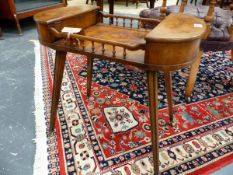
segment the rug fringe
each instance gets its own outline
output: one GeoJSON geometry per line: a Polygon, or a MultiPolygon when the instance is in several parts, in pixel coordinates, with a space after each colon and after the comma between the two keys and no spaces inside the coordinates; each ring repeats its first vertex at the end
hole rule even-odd
{"type": "Polygon", "coordinates": [[[34,97],[35,109],[34,113],[35,117],[35,131],[36,139],[35,137],[36,148],[35,159],[33,169],[33,175],[47,175],[48,173],[48,166],[47,168],[48,162],[47,156],[48,154],[46,141],[47,143],[46,128],[46,124],[44,107],[43,96],[43,85],[42,80],[41,63],[40,50],[40,46],[39,41],[32,40],[32,41],[35,45],[34,49],[35,57],[35,66],[34,70],[35,80],[35,86],[34,97]]]}

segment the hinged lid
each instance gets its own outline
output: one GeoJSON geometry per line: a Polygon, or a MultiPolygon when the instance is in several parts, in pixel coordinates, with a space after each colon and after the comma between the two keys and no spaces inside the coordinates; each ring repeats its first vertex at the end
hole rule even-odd
{"type": "Polygon", "coordinates": [[[82,5],[78,6],[75,6],[63,7],[49,10],[40,12],[38,14],[34,15],[34,19],[37,23],[41,23],[48,24],[58,21],[67,19],[81,14],[96,10],[101,9],[97,6],[87,5],[82,5]]]}
{"type": "Polygon", "coordinates": [[[163,42],[177,42],[193,40],[202,37],[206,30],[206,26],[205,22],[201,19],[185,14],[172,14],[168,16],[158,25],[146,36],[146,40],[148,41],[163,42]]]}

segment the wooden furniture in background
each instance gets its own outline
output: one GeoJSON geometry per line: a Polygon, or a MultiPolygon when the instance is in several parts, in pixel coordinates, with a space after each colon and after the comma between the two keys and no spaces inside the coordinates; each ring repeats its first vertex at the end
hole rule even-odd
{"type": "Polygon", "coordinates": [[[2,36],[2,29],[0,27],[0,39],[2,36]]]}
{"type": "MultiPolygon", "coordinates": [[[[177,0],[176,5],[178,5],[180,0],[177,0]]],[[[197,5],[197,0],[195,0],[195,5],[197,5]]],[[[193,3],[193,0],[190,0],[190,3],[193,3]]]]}
{"type": "Polygon", "coordinates": [[[138,4],[141,3],[146,3],[148,9],[149,7],[149,3],[148,2],[150,1],[146,0],[134,0],[133,3],[136,3],[136,8],[138,8],[138,4]]]}
{"type": "MultiPolygon", "coordinates": [[[[217,2],[222,9],[224,6],[224,5],[228,5],[226,4],[230,5],[232,2],[232,0],[217,0],[216,2],[217,2]]],[[[206,1],[208,0],[203,0],[202,3],[202,5],[206,5],[211,2],[209,1],[211,0],[206,1]]],[[[178,5],[180,0],[177,0],[176,5],[178,5]]],[[[195,5],[197,5],[198,0],[195,0],[195,5]]],[[[190,3],[193,3],[193,0],[190,0],[190,3]]]]}
{"type": "Polygon", "coordinates": [[[32,16],[37,13],[43,10],[48,9],[60,7],[68,5],[67,4],[67,0],[49,0],[51,1],[43,0],[1,0],[0,3],[0,19],[3,19],[14,20],[16,24],[19,34],[22,34],[22,30],[20,26],[19,20],[25,18],[32,16]]]}
{"type": "MultiPolygon", "coordinates": [[[[150,8],[154,8],[154,6],[155,0],[141,0],[142,1],[138,0],[134,0],[132,1],[136,3],[136,7],[137,7],[139,2],[145,2],[147,5],[148,8],[148,1],[150,2],[150,8]]],[[[109,14],[114,14],[114,0],[108,0],[109,4],[109,14]]],[[[97,5],[100,6],[103,10],[103,0],[95,0],[97,1],[97,5]]],[[[128,6],[128,0],[126,0],[126,6],[128,6]]],[[[88,0],[86,0],[86,4],[88,4],[88,0]]]]}
{"type": "MultiPolygon", "coordinates": [[[[190,63],[191,67],[188,80],[187,83],[185,93],[185,97],[187,101],[189,96],[190,97],[192,93],[196,80],[196,78],[199,66],[202,57],[203,51],[201,47],[199,51],[196,55],[196,58],[192,65],[190,63]]],[[[173,112],[172,106],[173,102],[172,97],[172,90],[171,86],[169,82],[171,82],[171,72],[165,70],[165,86],[167,94],[168,104],[169,115],[171,120],[172,120],[173,112]],[[166,84],[167,82],[167,86],[166,84]]],[[[206,39],[210,31],[213,14],[214,10],[215,4],[214,0],[212,0],[210,3],[209,9],[208,10],[207,15],[204,19],[204,20],[201,19],[204,24],[205,22],[207,27],[205,31],[205,32],[202,37],[202,39],[206,39]]],[[[163,0],[162,6],[160,10],[161,14],[160,15],[160,19],[165,19],[171,15],[167,16],[166,15],[166,6],[167,0],[163,0]]],[[[182,0],[182,2],[179,8],[179,10],[178,14],[183,13],[186,5],[187,5],[187,0],[182,0]]],[[[183,48],[185,48],[186,44],[185,45],[180,45],[180,49],[177,46],[177,50],[181,51],[179,50],[183,48]]],[[[200,26],[195,26],[198,27],[202,27],[200,26]]],[[[180,21],[181,23],[184,21],[180,21]]]]}
{"type": "MultiPolygon", "coordinates": [[[[195,64],[191,69],[191,76],[189,80],[193,83],[195,83],[195,81],[202,55],[201,52],[216,51],[221,51],[225,52],[226,51],[231,50],[231,59],[233,62],[233,24],[232,19],[233,15],[232,11],[233,9],[233,5],[231,5],[229,10],[225,10],[215,6],[216,4],[216,0],[209,0],[209,6],[205,6],[201,5],[200,6],[190,5],[186,6],[188,0],[183,0],[181,4],[182,10],[187,14],[193,15],[198,17],[206,22],[207,26],[207,32],[202,40],[201,47],[198,60],[195,64]]],[[[163,6],[152,9],[146,9],[140,12],[140,17],[144,18],[153,19],[164,19],[168,15],[175,13],[179,13],[178,6],[166,6],[166,0],[163,0],[163,6]]],[[[190,86],[190,88],[186,88],[186,97],[191,96],[193,86],[190,86]]],[[[151,24],[145,24],[144,26],[151,29],[155,27],[151,24]]],[[[233,85],[233,82],[229,82],[229,84],[233,85]]]]}
{"type": "Polygon", "coordinates": [[[154,174],[159,175],[159,145],[158,122],[158,90],[157,71],[161,70],[167,72],[165,81],[171,89],[170,81],[171,83],[170,71],[176,70],[193,64],[197,58],[201,39],[206,30],[206,25],[204,21],[181,13],[176,15],[171,15],[161,22],[158,20],[154,20],[104,14],[100,12],[100,8],[92,6],[80,6],[78,7],[66,7],[42,12],[34,16],[37,26],[40,43],[56,50],[55,66],[53,91],[51,112],[50,129],[50,133],[54,128],[60,92],[62,79],[67,52],[77,53],[86,55],[88,60],[87,77],[88,95],[91,95],[91,83],[93,59],[96,58],[118,62],[124,64],[136,66],[146,71],[149,103],[149,110],[152,138],[152,148],[154,163],[154,174]],[[82,32],[77,34],[70,34],[61,32],[63,27],[75,27],[82,28],[82,32]],[[143,22],[152,22],[159,25],[151,31],[147,30],[141,28],[143,22]],[[114,19],[114,24],[102,24],[103,18],[114,19]],[[123,21],[121,27],[119,20],[123,21]],[[200,27],[195,27],[196,24],[200,27]]]}
{"type": "MultiPolygon", "coordinates": [[[[93,5],[95,0],[91,0],[91,5],[93,5]]],[[[89,4],[89,0],[86,0],[86,4],[89,4]]]]}

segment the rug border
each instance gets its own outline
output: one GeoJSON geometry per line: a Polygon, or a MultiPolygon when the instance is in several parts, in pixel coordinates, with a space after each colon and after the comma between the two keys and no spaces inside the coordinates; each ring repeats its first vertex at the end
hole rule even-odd
{"type": "MultiPolygon", "coordinates": [[[[54,131],[56,136],[57,146],[58,154],[59,162],[58,160],[59,166],[59,171],[60,175],[66,175],[67,173],[67,169],[65,165],[66,160],[65,159],[63,140],[61,130],[60,124],[60,120],[58,119],[57,119],[55,123],[55,131],[54,131]]],[[[50,98],[52,98],[52,94],[53,78],[52,79],[53,75],[51,73],[50,66],[49,68],[48,51],[48,47],[41,45],[43,48],[42,47],[41,51],[45,57],[42,61],[48,74],[46,78],[48,79],[49,83],[48,85],[49,89],[49,94],[50,98]]],[[[58,118],[59,117],[57,115],[56,118],[58,118]]],[[[49,156],[49,153],[48,154],[49,156]]]]}
{"type": "Polygon", "coordinates": [[[40,44],[38,40],[31,40],[34,44],[35,61],[34,74],[35,79],[34,96],[34,101],[35,109],[34,113],[35,119],[35,142],[36,146],[34,163],[33,168],[33,175],[39,175],[44,174],[44,175],[48,174],[48,169],[47,164],[48,166],[48,162],[47,155],[48,157],[47,147],[46,122],[45,115],[45,111],[44,109],[45,105],[43,101],[43,87],[42,76],[41,63],[40,44]]]}
{"type": "Polygon", "coordinates": [[[232,155],[233,157],[232,153],[228,153],[230,154],[213,162],[212,163],[202,167],[199,169],[191,172],[187,172],[187,174],[185,175],[194,175],[198,174],[205,175],[209,175],[213,173],[217,173],[228,166],[228,165],[232,164],[233,160],[232,159],[232,155]],[[219,166],[219,164],[221,161],[221,166],[219,166]]]}
{"type": "MultiPolygon", "coordinates": [[[[227,165],[223,164],[225,165],[217,168],[215,167],[210,167],[212,166],[208,167],[209,165],[202,167],[204,168],[199,169],[199,170],[203,170],[207,168],[207,167],[212,169],[208,169],[210,170],[204,173],[208,173],[214,171],[218,171],[218,170],[223,168],[227,165]]],[[[223,158],[219,160],[218,161],[221,161],[225,158],[223,158]]],[[[232,155],[229,155],[227,156],[226,157],[230,156],[229,157],[232,155]]],[[[230,161],[229,163],[225,163],[227,164],[231,163],[230,161]]],[[[61,135],[59,134],[58,134],[59,136],[61,135]]],[[[195,171],[194,171],[195,173],[197,172],[195,171]]],[[[216,163],[217,161],[216,161],[215,163],[218,164],[216,163]]],[[[226,95],[225,93],[224,95],[226,95]]],[[[198,172],[198,170],[196,171],[198,172]]],[[[57,123],[56,124],[57,126],[57,123]]],[[[191,173],[192,175],[192,172],[191,173]]]]}

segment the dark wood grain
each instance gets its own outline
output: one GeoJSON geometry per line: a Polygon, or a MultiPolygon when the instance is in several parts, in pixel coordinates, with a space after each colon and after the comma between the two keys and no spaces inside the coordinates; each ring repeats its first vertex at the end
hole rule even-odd
{"type": "Polygon", "coordinates": [[[16,5],[14,1],[15,0],[1,0],[0,3],[0,13],[1,11],[0,19],[7,19],[15,21],[16,26],[19,34],[22,34],[22,30],[20,25],[19,20],[22,19],[32,16],[37,13],[44,10],[61,7],[67,5],[67,0],[61,0],[61,3],[59,3],[52,5],[48,6],[40,7],[33,9],[21,11],[16,11],[16,5]]]}

